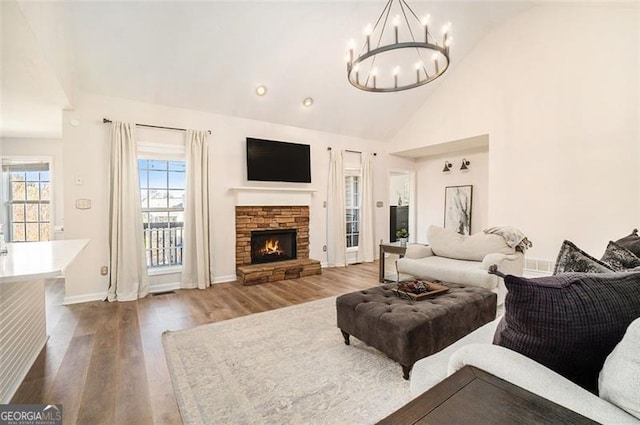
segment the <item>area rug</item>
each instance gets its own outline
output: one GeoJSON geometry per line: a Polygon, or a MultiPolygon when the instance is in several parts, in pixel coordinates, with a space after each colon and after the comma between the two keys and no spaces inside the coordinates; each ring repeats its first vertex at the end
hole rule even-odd
{"type": "Polygon", "coordinates": [[[351,337],[351,346],[346,346],[336,323],[335,296],[321,300],[201,326],[192,329],[163,333],[163,343],[175,393],[184,423],[188,425],[203,424],[364,424],[375,423],[400,407],[411,399],[408,381],[403,380],[400,366],[376,350],[351,337]]]}

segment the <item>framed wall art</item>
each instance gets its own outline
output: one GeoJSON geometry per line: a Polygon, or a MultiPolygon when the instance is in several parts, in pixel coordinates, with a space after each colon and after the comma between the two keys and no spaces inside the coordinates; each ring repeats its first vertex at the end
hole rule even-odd
{"type": "Polygon", "coordinates": [[[454,230],[458,233],[465,235],[471,234],[472,192],[473,185],[465,185],[463,186],[449,186],[445,187],[445,199],[444,222],[444,227],[450,229],[454,230]]]}

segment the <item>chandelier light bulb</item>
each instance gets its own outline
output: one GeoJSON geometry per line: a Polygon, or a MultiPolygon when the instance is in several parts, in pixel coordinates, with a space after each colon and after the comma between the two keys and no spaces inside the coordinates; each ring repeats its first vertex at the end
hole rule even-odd
{"type": "Polygon", "coordinates": [[[348,55],[345,55],[345,61],[348,63],[352,62],[351,61],[351,59],[350,54],[346,54],[348,55]]]}
{"type": "Polygon", "coordinates": [[[397,27],[400,25],[400,15],[396,15],[393,20],[393,24],[396,28],[397,27]]]}
{"type": "Polygon", "coordinates": [[[443,34],[447,34],[450,31],[451,27],[451,22],[448,22],[447,24],[442,27],[442,30],[443,34]]]}
{"type": "Polygon", "coordinates": [[[354,49],[356,45],[355,39],[351,38],[348,43],[348,48],[350,49],[354,49]]]}
{"type": "Polygon", "coordinates": [[[397,76],[398,75],[400,71],[400,67],[399,66],[395,66],[397,67],[394,67],[392,71],[394,76],[397,76]]]}
{"type": "Polygon", "coordinates": [[[449,36],[445,39],[445,47],[449,47],[450,46],[453,39],[453,37],[449,36]]]}
{"type": "Polygon", "coordinates": [[[435,61],[439,60],[438,59],[438,54],[436,53],[435,52],[432,56],[432,60],[435,61]]]}
{"type": "Polygon", "coordinates": [[[374,67],[371,71],[371,75],[375,77],[376,76],[377,76],[378,71],[377,67],[374,67]]]}
{"type": "Polygon", "coordinates": [[[428,26],[430,23],[430,15],[428,14],[422,18],[421,22],[423,26],[428,26]]]}
{"type": "Polygon", "coordinates": [[[354,71],[357,72],[359,72],[360,64],[356,64],[354,67],[354,71]]]}
{"type": "Polygon", "coordinates": [[[363,31],[365,36],[370,36],[372,33],[373,29],[371,24],[367,24],[363,31]]]}
{"type": "Polygon", "coordinates": [[[417,62],[415,65],[415,69],[418,70],[422,69],[424,67],[424,63],[422,62],[417,62]]]}

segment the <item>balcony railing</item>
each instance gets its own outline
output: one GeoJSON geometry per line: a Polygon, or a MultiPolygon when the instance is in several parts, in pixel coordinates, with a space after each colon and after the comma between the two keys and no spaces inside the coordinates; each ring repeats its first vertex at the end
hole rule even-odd
{"type": "Polygon", "coordinates": [[[144,236],[147,266],[149,268],[153,268],[174,266],[182,264],[183,254],[183,228],[184,226],[182,222],[172,222],[168,223],[144,223],[144,236]]]}

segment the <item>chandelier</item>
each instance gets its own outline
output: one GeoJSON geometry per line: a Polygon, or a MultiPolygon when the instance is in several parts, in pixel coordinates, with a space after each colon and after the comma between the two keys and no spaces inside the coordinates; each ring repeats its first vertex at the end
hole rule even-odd
{"type": "Polygon", "coordinates": [[[364,30],[365,40],[356,57],[355,40],[349,42],[349,53],[347,57],[347,77],[350,84],[359,89],[372,92],[394,92],[411,89],[427,84],[442,75],[449,67],[449,46],[452,39],[449,34],[451,23],[446,24],[442,29],[442,40],[440,45],[431,32],[430,15],[419,18],[404,0],[388,0],[374,26],[367,25],[364,30]],[[392,9],[395,15],[391,21],[392,9]]]}

